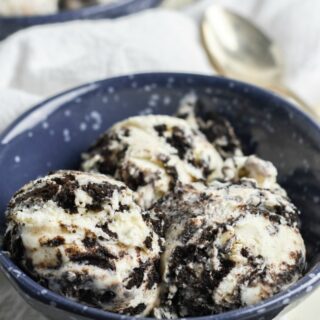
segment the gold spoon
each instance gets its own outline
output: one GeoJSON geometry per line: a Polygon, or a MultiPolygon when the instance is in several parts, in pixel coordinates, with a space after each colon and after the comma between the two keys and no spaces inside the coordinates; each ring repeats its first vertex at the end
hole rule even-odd
{"type": "Polygon", "coordinates": [[[222,75],[253,83],[272,90],[279,94],[290,98],[300,106],[305,111],[313,116],[317,117],[315,110],[302,99],[283,84],[282,78],[283,74],[282,62],[279,50],[276,46],[266,35],[250,22],[244,18],[218,5],[211,5],[205,12],[201,27],[202,31],[202,37],[206,50],[215,69],[222,75]]]}

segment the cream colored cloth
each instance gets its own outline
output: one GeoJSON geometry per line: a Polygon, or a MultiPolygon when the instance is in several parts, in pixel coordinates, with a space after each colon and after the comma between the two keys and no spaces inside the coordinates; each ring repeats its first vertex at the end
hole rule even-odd
{"type": "MultiPolygon", "coordinates": [[[[149,71],[181,71],[214,74],[199,40],[198,23],[205,7],[214,2],[219,2],[250,18],[263,29],[277,42],[284,54],[286,67],[285,76],[286,84],[298,93],[311,104],[320,108],[320,91],[318,87],[320,83],[320,21],[318,17],[320,10],[320,0],[245,0],[199,0],[179,13],[161,9],[157,9],[112,21],[86,21],[31,28],[20,32],[0,43],[0,132],[20,114],[42,99],[64,90],[89,81],[127,73],[149,71]]],[[[42,320],[45,319],[25,304],[0,273],[0,320],[42,320]]],[[[320,289],[294,310],[281,316],[281,320],[317,320],[320,313],[319,299],[320,289]]],[[[166,0],[166,5],[173,1],[183,2],[191,0],[166,0]]]]}
{"type": "Polygon", "coordinates": [[[113,21],[104,20],[75,22],[30,28],[13,35],[0,44],[0,131],[20,113],[30,107],[35,102],[64,90],[87,82],[118,75],[136,72],[153,71],[181,71],[205,73],[212,73],[211,68],[206,56],[199,43],[197,26],[189,17],[173,11],[159,10],[151,11],[113,21]]]}

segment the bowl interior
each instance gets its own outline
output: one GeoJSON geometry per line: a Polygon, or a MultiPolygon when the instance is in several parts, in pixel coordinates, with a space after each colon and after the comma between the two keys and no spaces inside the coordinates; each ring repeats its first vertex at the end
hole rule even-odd
{"type": "Polygon", "coordinates": [[[5,224],[5,208],[11,196],[25,183],[51,171],[63,168],[78,169],[80,161],[80,156],[99,135],[114,123],[127,117],[142,114],[173,114],[182,98],[187,94],[193,92],[201,99],[206,107],[217,112],[230,120],[241,139],[245,153],[254,153],[274,163],[279,171],[279,181],[288,191],[289,195],[301,211],[302,232],[307,245],[309,269],[313,268],[319,261],[320,251],[320,131],[319,127],[303,114],[284,101],[271,94],[248,85],[233,81],[213,77],[179,74],[144,74],[134,76],[114,78],[86,85],[63,94],[45,102],[20,118],[2,135],[0,149],[0,230],[3,235],[5,224]]]}

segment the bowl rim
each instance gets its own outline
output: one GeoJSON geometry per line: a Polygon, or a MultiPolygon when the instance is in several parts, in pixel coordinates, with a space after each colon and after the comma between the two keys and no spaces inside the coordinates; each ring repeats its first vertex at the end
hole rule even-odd
{"type": "MultiPolygon", "coordinates": [[[[253,85],[236,80],[214,76],[192,73],[170,72],[149,72],[147,73],[139,73],[108,78],[93,82],[88,83],[65,91],[39,103],[18,117],[0,136],[0,144],[10,131],[25,118],[35,111],[55,100],[71,93],[85,88],[89,88],[95,85],[94,89],[79,94],[78,97],[82,97],[102,87],[107,87],[118,83],[120,88],[128,86],[126,84],[134,79],[139,82],[139,86],[143,86],[170,78],[181,79],[192,79],[190,86],[197,81],[205,81],[207,86],[212,85],[219,85],[231,88],[236,92],[262,99],[272,99],[279,108],[284,109],[298,117],[298,121],[303,121],[320,135],[320,126],[317,122],[294,105],[273,93],[253,85]]],[[[16,284],[23,292],[25,297],[30,297],[41,302],[78,315],[86,316],[92,319],[102,319],[133,320],[138,318],[131,316],[126,316],[81,304],[56,293],[40,285],[20,269],[8,256],[4,251],[0,251],[0,267],[8,278],[16,284]]],[[[215,320],[240,319],[250,316],[262,316],[266,313],[288,305],[320,286],[320,262],[317,262],[310,271],[299,280],[287,289],[257,304],[233,310],[219,314],[197,317],[189,317],[186,319],[205,320],[215,320]]],[[[2,145],[0,145],[0,156],[2,149],[2,145]]],[[[145,317],[140,319],[154,319],[145,317]]],[[[59,107],[56,111],[62,110],[59,107]]]]}
{"type": "MultiPolygon", "coordinates": [[[[6,23],[36,24],[41,23],[44,21],[52,22],[53,21],[63,21],[71,19],[91,17],[104,12],[108,11],[113,12],[117,12],[135,4],[138,4],[141,0],[113,0],[112,2],[103,4],[98,4],[85,7],[77,9],[73,9],[59,11],[55,13],[39,15],[28,15],[23,16],[15,15],[0,15],[0,21],[6,23]]],[[[143,0],[148,6],[145,8],[151,8],[161,3],[164,0],[143,0]]]]}

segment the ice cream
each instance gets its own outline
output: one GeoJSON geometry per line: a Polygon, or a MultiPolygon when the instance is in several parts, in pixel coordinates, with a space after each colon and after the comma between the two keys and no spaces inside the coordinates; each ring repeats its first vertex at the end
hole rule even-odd
{"type": "Polygon", "coordinates": [[[87,6],[109,3],[113,2],[118,0],[0,0],[0,15],[9,16],[19,16],[42,15],[57,13],[60,10],[71,10],[80,9],[87,6]]]}
{"type": "Polygon", "coordinates": [[[117,1],[118,0],[60,0],[60,8],[62,9],[66,9],[70,10],[79,9],[88,6],[102,4],[109,3],[117,1]]]}
{"type": "Polygon", "coordinates": [[[219,115],[208,111],[193,94],[185,98],[175,117],[160,115],[139,116],[126,119],[115,124],[99,138],[83,157],[82,168],[85,172],[60,171],[30,183],[17,192],[9,204],[7,212],[7,229],[3,244],[20,267],[46,287],[81,303],[126,315],[151,316],[161,319],[170,319],[217,314],[257,303],[285,289],[301,277],[306,267],[306,249],[299,230],[299,213],[277,181],[277,170],[273,164],[254,155],[244,156],[238,139],[230,123],[219,115]]]}
{"type": "Polygon", "coordinates": [[[224,159],[235,156],[242,156],[241,144],[230,122],[216,113],[211,110],[213,109],[207,110],[201,100],[199,100],[195,94],[188,94],[181,102],[181,104],[177,112],[177,117],[184,119],[193,127],[201,131],[206,137],[210,143],[212,143],[222,157],[224,159]]]}
{"type": "Polygon", "coordinates": [[[248,156],[239,156],[228,158],[224,163],[222,170],[224,179],[236,183],[245,178],[255,180],[259,188],[269,189],[281,194],[286,195],[285,191],[277,182],[277,177],[278,173],[276,168],[270,161],[266,161],[254,155],[248,156]]]}
{"type": "Polygon", "coordinates": [[[159,228],[166,240],[165,249],[161,259],[162,275],[162,283],[161,304],[154,311],[155,317],[168,319],[173,318],[214,314],[253,304],[269,297],[286,288],[300,277],[305,267],[305,246],[298,228],[298,211],[288,198],[271,190],[259,188],[253,179],[240,179],[237,183],[225,182],[215,182],[209,187],[199,184],[177,186],[174,192],[166,196],[155,205],[151,212],[151,216],[164,221],[159,228]]]}
{"type": "Polygon", "coordinates": [[[209,143],[201,132],[191,126],[184,120],[169,116],[155,115],[133,117],[116,124],[102,136],[84,157],[82,168],[86,171],[94,171],[110,175],[123,182],[138,194],[138,202],[143,208],[148,208],[157,200],[174,188],[177,182],[184,184],[190,182],[211,180],[221,176],[222,159],[214,147],[209,143]]]}
{"type": "Polygon", "coordinates": [[[31,182],[18,191],[9,204],[7,212],[7,227],[4,243],[5,249],[9,251],[13,259],[31,276],[50,289],[77,301],[106,310],[132,315],[147,315],[153,307],[158,298],[159,264],[161,240],[153,230],[145,215],[134,201],[133,192],[123,184],[103,175],[68,171],[58,172],[31,182]]]}
{"type": "Polygon", "coordinates": [[[79,9],[83,7],[92,5],[97,4],[98,1],[94,0],[60,0],[60,8],[63,9],[72,10],[79,9]]]}
{"type": "Polygon", "coordinates": [[[49,14],[54,13],[58,11],[58,6],[59,0],[0,0],[0,15],[8,16],[41,15],[49,14]]]}

